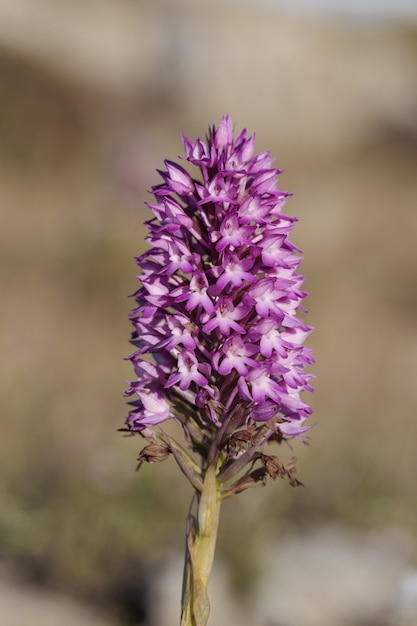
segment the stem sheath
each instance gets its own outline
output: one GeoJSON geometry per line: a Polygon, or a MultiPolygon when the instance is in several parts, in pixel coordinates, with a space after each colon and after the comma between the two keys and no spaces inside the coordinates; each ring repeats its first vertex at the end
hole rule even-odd
{"type": "Polygon", "coordinates": [[[207,468],[201,493],[197,493],[197,514],[196,518],[190,511],[187,521],[187,530],[186,553],[183,587],[181,626],[206,626],[208,619],[210,607],[207,591],[207,587],[213,563],[217,536],[221,500],[216,477],[216,467],[213,463],[207,468]]]}

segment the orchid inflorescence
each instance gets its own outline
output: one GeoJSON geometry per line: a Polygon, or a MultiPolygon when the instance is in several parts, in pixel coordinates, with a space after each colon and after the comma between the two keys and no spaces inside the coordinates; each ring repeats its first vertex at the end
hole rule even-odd
{"type": "Polygon", "coordinates": [[[288,476],[292,485],[299,484],[292,459],[286,466],[277,457],[263,452],[266,444],[303,436],[309,427],[304,424],[312,409],[299,397],[302,391],[312,391],[309,382],[313,376],[305,370],[313,361],[311,349],[302,345],[311,329],[296,313],[305,311],[301,303],[307,292],[301,290],[303,279],[297,272],[301,260],[300,251],[288,240],[296,219],[280,212],[290,194],[278,188],[277,178],[281,171],[273,167],[269,152],[254,154],[254,135],[248,137],[245,128],[235,139],[230,116],[224,116],[217,128],[211,127],[205,142],[199,138],[194,142],[184,136],[185,161],[199,169],[199,178],[193,178],[183,166],[166,160],[161,183],[153,187],[154,202],[147,204],[154,216],[147,223],[150,249],[137,258],[141,285],[135,296],[137,305],[132,314],[134,353],[129,357],[137,377],[125,394],[136,397],[125,427],[132,433],[139,433],[150,442],[139,455],[139,463],[164,460],[171,453],[197,492],[201,492],[207,466],[214,466],[222,499],[265,481],[266,477],[288,476]],[[168,419],[181,425],[185,435],[185,446],[163,429],[168,419]]]}

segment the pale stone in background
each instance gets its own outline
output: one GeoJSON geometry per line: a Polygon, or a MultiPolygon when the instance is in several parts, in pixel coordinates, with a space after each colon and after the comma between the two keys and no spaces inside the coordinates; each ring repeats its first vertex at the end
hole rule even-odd
{"type": "Polygon", "coordinates": [[[5,626],[116,626],[116,622],[71,599],[65,595],[47,591],[27,585],[20,585],[4,574],[0,574],[0,623],[5,626]]]}
{"type": "MultiPolygon", "coordinates": [[[[311,530],[304,534],[288,537],[265,549],[264,572],[260,578],[252,612],[259,626],[343,626],[369,624],[386,624],[385,617],[392,609],[395,598],[405,579],[413,548],[413,541],[405,532],[395,529],[367,534],[345,531],[339,528],[325,527],[311,530]]],[[[399,602],[392,618],[397,619],[400,608],[404,603],[399,602]]]]}

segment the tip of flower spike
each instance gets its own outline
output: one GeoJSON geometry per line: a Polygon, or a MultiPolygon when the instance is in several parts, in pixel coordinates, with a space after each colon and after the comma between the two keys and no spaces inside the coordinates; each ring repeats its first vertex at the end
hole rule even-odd
{"type": "Polygon", "coordinates": [[[226,146],[230,146],[233,141],[233,126],[229,115],[225,115],[222,119],[215,133],[214,138],[214,144],[217,149],[220,150],[224,149],[226,146]]]}

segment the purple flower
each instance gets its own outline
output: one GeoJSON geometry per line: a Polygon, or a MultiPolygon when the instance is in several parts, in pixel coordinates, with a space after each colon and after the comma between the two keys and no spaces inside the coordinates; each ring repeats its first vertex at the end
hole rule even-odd
{"type": "Polygon", "coordinates": [[[313,376],[305,370],[313,361],[311,350],[302,345],[311,330],[297,315],[306,293],[300,289],[303,279],[297,272],[301,259],[300,252],[288,239],[297,219],[282,214],[282,208],[290,194],[278,188],[279,169],[273,168],[269,153],[254,154],[254,136],[247,137],[246,128],[235,138],[230,117],[225,115],[217,128],[210,128],[206,141],[183,138],[187,162],[199,170],[198,177],[191,176],[185,168],[170,161],[165,162],[166,170],[159,172],[163,182],[152,189],[155,201],[147,204],[155,216],[147,222],[150,249],[138,258],[141,286],[135,295],[137,306],[132,315],[134,353],[130,358],[137,378],[126,394],[137,397],[126,423],[129,430],[149,436],[153,427],[171,418],[180,423],[192,448],[205,459],[221,458],[227,479],[242,468],[243,460],[234,456],[239,433],[247,433],[239,438],[252,443],[245,452],[247,462],[257,458],[259,446],[284,437],[299,437],[310,427],[304,425],[312,410],[300,397],[303,392],[312,391],[309,382],[313,376]]]}
{"type": "Polygon", "coordinates": [[[233,368],[242,376],[248,375],[248,366],[257,367],[258,363],[249,355],[254,355],[258,352],[256,346],[252,344],[244,344],[240,335],[232,335],[223,343],[222,350],[214,354],[213,363],[220,374],[225,375],[230,373],[233,368]],[[218,365],[220,357],[222,359],[220,365],[218,365]]]}
{"type": "Polygon", "coordinates": [[[139,389],[137,392],[139,399],[137,406],[137,410],[133,411],[128,420],[129,425],[133,420],[135,423],[142,422],[143,427],[153,426],[169,418],[170,416],[170,407],[164,397],[162,397],[156,392],[149,391],[149,392],[139,389]]]}
{"type": "Polygon", "coordinates": [[[196,387],[203,387],[207,386],[208,382],[207,378],[202,374],[200,370],[204,370],[208,375],[210,372],[210,367],[208,363],[199,363],[194,353],[184,350],[179,353],[177,358],[178,372],[171,375],[165,385],[165,387],[170,387],[178,383],[179,389],[182,391],[190,387],[191,383],[195,383],[196,387]]]}
{"type": "Polygon", "coordinates": [[[236,321],[241,319],[245,316],[249,309],[250,308],[243,305],[236,307],[235,306],[231,297],[224,296],[219,297],[215,308],[215,315],[211,317],[204,325],[202,329],[204,333],[212,332],[217,327],[222,335],[229,335],[232,330],[241,334],[246,334],[246,329],[236,321]]]}

